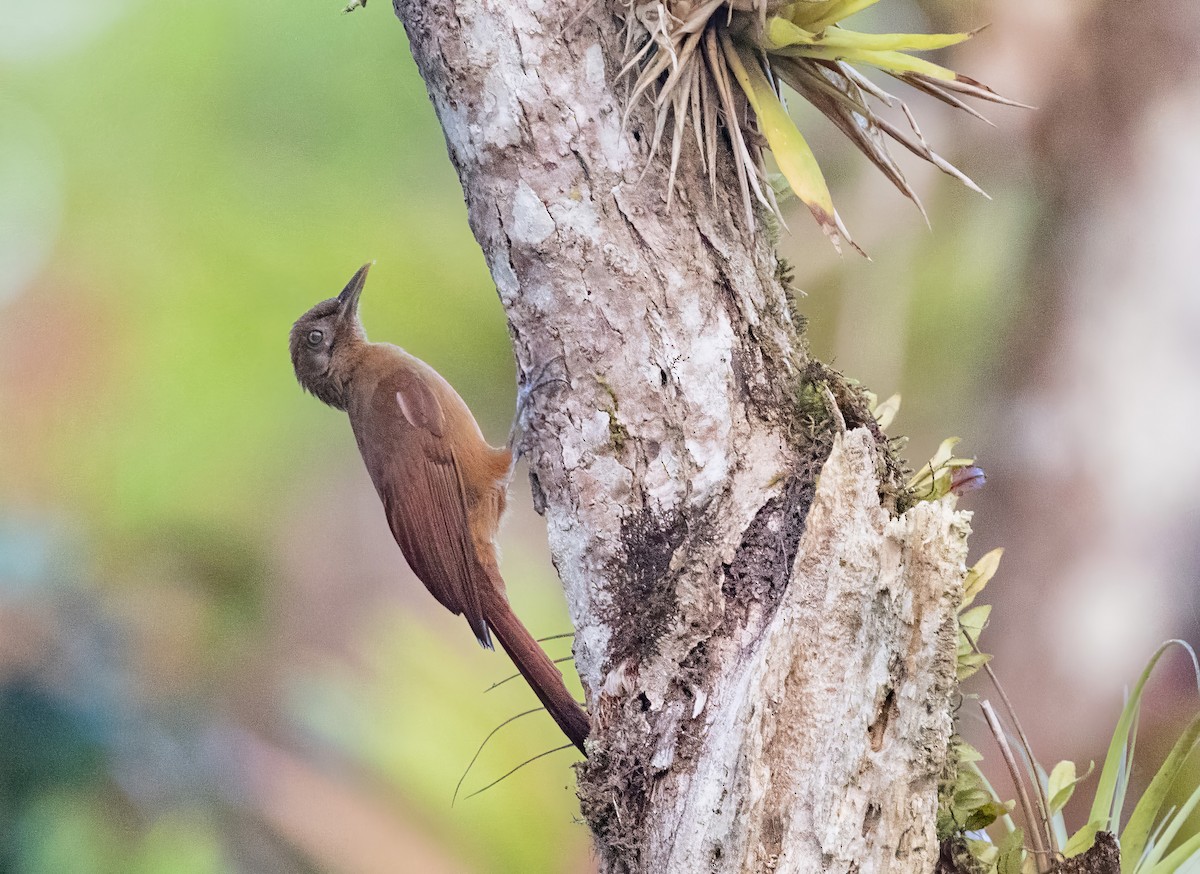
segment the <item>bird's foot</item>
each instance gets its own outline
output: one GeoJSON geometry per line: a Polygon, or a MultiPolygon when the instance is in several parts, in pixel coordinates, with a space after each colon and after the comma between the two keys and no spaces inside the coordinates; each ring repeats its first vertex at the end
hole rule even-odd
{"type": "Polygon", "coordinates": [[[559,355],[541,364],[536,370],[532,379],[519,387],[517,397],[517,407],[509,434],[507,445],[514,458],[514,463],[524,453],[524,423],[529,404],[534,394],[541,389],[554,384],[558,384],[569,387],[569,380],[565,374],[565,356],[559,355]],[[549,372],[557,362],[564,369],[561,376],[549,372]]]}
{"type": "Polygon", "coordinates": [[[368,0],[351,0],[347,6],[342,10],[343,14],[349,13],[360,7],[365,8],[368,0]]]}

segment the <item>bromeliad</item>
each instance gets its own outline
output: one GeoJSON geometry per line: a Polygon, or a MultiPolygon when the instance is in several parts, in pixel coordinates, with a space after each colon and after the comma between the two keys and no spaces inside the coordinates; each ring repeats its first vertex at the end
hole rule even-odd
{"type": "Polygon", "coordinates": [[[983,117],[963,100],[967,97],[1020,107],[979,82],[909,53],[939,49],[965,41],[975,32],[944,34],[868,34],[846,28],[840,22],[879,0],[805,0],[788,3],[771,0],[622,0],[626,7],[626,58],[623,74],[635,74],[628,110],[649,99],[655,112],[651,157],[658,151],[670,120],[672,125],[667,203],[671,202],[684,137],[689,123],[698,144],[701,163],[715,188],[718,124],[727,131],[748,223],[756,200],[778,215],[779,210],[764,167],[764,140],[789,188],[804,202],[839,252],[842,240],[854,244],[837,212],[813,151],[783,106],[783,83],[825,115],[925,214],[919,199],[888,150],[889,138],[981,194],[982,190],[967,176],[930,148],[906,104],[864,76],[859,67],[872,67],[973,116],[983,117]],[[874,106],[899,107],[907,121],[907,130],[878,115],[874,106]]]}

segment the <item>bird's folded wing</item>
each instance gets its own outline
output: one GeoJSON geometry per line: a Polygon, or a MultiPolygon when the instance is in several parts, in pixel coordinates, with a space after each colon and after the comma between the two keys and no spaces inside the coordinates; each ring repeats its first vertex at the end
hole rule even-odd
{"type": "Polygon", "coordinates": [[[444,437],[445,421],[445,413],[436,396],[426,381],[421,378],[419,374],[408,370],[398,370],[387,388],[395,390],[395,399],[404,417],[413,427],[422,429],[439,438],[444,437]]]}
{"type": "MultiPolygon", "coordinates": [[[[439,425],[444,421],[435,397],[426,389],[425,395],[396,391],[396,401],[414,426],[401,453],[379,453],[368,443],[363,446],[364,460],[380,494],[391,530],[412,570],[441,604],[453,613],[464,615],[481,644],[491,648],[491,638],[480,600],[480,587],[488,584],[486,574],[475,553],[471,537],[466,498],[459,462],[453,447],[421,422],[439,425]],[[409,410],[405,410],[401,397],[409,398],[409,410]]],[[[393,385],[379,391],[391,393],[393,385]]]]}

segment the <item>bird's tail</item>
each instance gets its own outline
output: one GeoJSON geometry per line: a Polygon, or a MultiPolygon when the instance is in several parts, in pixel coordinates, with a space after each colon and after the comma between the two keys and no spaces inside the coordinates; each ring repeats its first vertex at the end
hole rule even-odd
{"type": "Polygon", "coordinates": [[[504,595],[502,587],[488,586],[486,590],[484,610],[488,625],[521,674],[568,739],[582,751],[590,729],[588,715],[568,691],[561,673],[516,615],[504,595]]]}

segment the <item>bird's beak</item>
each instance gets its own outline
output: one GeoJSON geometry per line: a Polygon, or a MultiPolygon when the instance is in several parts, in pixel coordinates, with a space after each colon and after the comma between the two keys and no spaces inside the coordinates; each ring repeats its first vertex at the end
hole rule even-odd
{"type": "Polygon", "coordinates": [[[354,317],[357,313],[359,299],[363,290],[368,272],[374,261],[365,264],[355,273],[338,297],[339,305],[339,316],[344,319],[354,317]]]}

